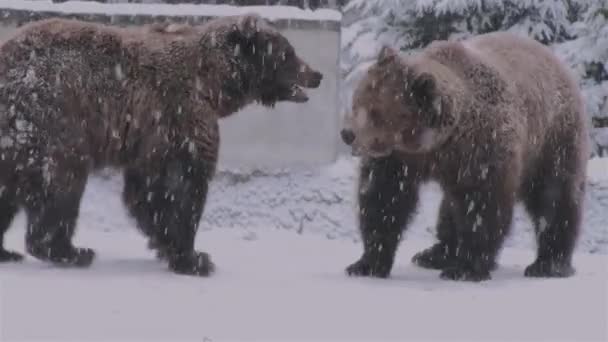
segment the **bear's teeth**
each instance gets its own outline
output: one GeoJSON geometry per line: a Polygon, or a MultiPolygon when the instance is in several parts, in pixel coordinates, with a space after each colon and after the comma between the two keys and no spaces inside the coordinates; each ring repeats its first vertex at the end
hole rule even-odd
{"type": "Polygon", "coordinates": [[[308,100],[308,96],[300,86],[294,84],[291,88],[292,92],[291,97],[294,101],[301,102],[307,101],[308,100]]]}

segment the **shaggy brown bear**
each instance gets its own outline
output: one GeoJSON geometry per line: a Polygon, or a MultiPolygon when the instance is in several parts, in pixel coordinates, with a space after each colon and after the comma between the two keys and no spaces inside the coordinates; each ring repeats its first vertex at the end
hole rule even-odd
{"type": "Polygon", "coordinates": [[[418,53],[403,56],[386,46],[356,89],[348,125],[341,133],[343,140],[363,155],[359,185],[359,221],[364,247],[363,256],[346,270],[348,274],[381,277],[389,276],[400,239],[417,205],[419,185],[428,180],[437,180],[444,192],[437,225],[438,242],[434,246],[415,255],[413,261],[422,267],[441,269],[441,278],[477,281],[488,279],[498,253],[511,224],[514,203],[522,199],[535,224],[538,249],[536,260],[526,268],[525,275],[532,277],[565,277],[574,274],[571,260],[581,221],[581,209],[585,190],[586,162],[589,156],[587,120],[577,82],[550,50],[534,40],[507,33],[491,33],[460,41],[436,41],[418,53]]]}
{"type": "MultiPolygon", "coordinates": [[[[28,24],[0,46],[0,239],[4,235],[18,209],[23,206],[27,215],[26,249],[33,257],[63,265],[88,266],[94,258],[94,250],[76,247],[71,243],[88,174],[101,167],[118,167],[124,170],[124,201],[139,228],[149,239],[149,245],[168,261],[170,269],[177,273],[207,275],[213,270],[213,264],[206,253],[194,251],[194,239],[204,207],[209,183],[215,171],[219,144],[218,119],[229,115],[255,101],[271,107],[279,101],[304,102],[308,99],[301,87],[317,88],[323,76],[299,58],[288,40],[267,22],[255,14],[215,19],[199,26],[157,24],[138,28],[122,28],[72,20],[52,19],[28,24]]],[[[1,246],[0,261],[20,260],[22,256],[1,246]]]]}

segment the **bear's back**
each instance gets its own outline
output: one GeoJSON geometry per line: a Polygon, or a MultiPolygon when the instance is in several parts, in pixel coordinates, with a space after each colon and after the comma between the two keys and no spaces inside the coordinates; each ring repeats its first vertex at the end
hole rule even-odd
{"type": "Polygon", "coordinates": [[[576,106],[582,106],[582,99],[578,90],[578,84],[574,77],[568,69],[549,48],[531,38],[522,36],[507,32],[495,32],[477,36],[463,42],[463,45],[469,53],[474,54],[493,70],[497,71],[515,97],[523,99],[522,110],[533,116],[538,115],[547,115],[550,122],[552,115],[568,114],[567,112],[561,113],[562,109],[572,104],[576,106]]]}
{"type": "Polygon", "coordinates": [[[511,103],[504,104],[508,109],[505,113],[522,122],[518,126],[527,132],[519,132],[528,141],[524,143],[526,153],[532,156],[542,153],[543,146],[548,136],[558,137],[575,130],[585,134],[587,127],[585,122],[586,118],[584,104],[577,80],[565,64],[547,47],[531,38],[519,36],[508,32],[498,32],[478,36],[467,41],[464,45],[470,53],[478,54],[484,62],[499,73],[509,89],[511,103]]]}
{"type": "Polygon", "coordinates": [[[485,92],[481,87],[495,88],[495,91],[505,92],[506,100],[522,100],[520,111],[535,115],[554,115],[567,104],[582,105],[582,99],[578,90],[578,83],[570,71],[555,55],[551,50],[533,39],[506,32],[495,32],[476,36],[460,41],[438,41],[430,44],[423,54],[437,60],[465,79],[478,92],[485,92]],[[546,108],[547,114],[537,112],[546,108]]]}
{"type": "Polygon", "coordinates": [[[585,131],[586,127],[584,105],[577,81],[568,69],[553,53],[550,49],[532,39],[505,32],[497,32],[480,35],[460,41],[437,41],[427,47],[419,60],[431,59],[436,61],[463,81],[470,96],[471,100],[465,110],[476,114],[461,128],[466,131],[474,127],[494,127],[506,133],[503,144],[520,146],[523,153],[532,159],[542,154],[548,137],[566,135],[573,130],[585,131]]]}
{"type": "Polygon", "coordinates": [[[3,45],[9,44],[14,42],[40,48],[49,47],[59,48],[63,46],[72,47],[79,45],[83,46],[89,43],[98,43],[103,41],[109,44],[112,39],[117,43],[120,41],[120,28],[110,26],[71,19],[52,18],[28,23],[15,32],[13,36],[6,40],[3,45]]]}
{"type": "Polygon", "coordinates": [[[34,70],[39,78],[54,77],[54,72],[50,73],[46,71],[62,68],[66,71],[82,74],[86,72],[83,68],[96,65],[103,67],[108,63],[119,63],[125,55],[119,28],[69,19],[60,19],[54,18],[28,23],[22,27],[0,45],[0,72],[3,76],[10,69],[34,70]]]}
{"type": "Polygon", "coordinates": [[[11,58],[3,61],[3,64],[7,64],[23,62],[34,62],[28,56],[34,51],[48,51],[53,50],[53,59],[77,55],[82,58],[91,57],[91,66],[108,59],[115,64],[132,61],[142,55],[160,55],[164,53],[170,53],[166,47],[170,45],[172,41],[195,41],[197,33],[196,27],[185,25],[176,25],[157,24],[126,28],[71,19],[53,18],[29,23],[23,26],[0,45],[0,55],[11,58]],[[65,54],[55,53],[60,50],[65,50],[65,54]],[[14,58],[17,56],[26,56],[27,58],[14,58]]]}

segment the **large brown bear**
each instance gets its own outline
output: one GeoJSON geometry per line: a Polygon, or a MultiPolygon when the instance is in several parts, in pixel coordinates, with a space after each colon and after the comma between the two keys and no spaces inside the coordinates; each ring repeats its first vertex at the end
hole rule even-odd
{"type": "MultiPolygon", "coordinates": [[[[26,249],[33,257],[63,265],[89,266],[94,258],[94,250],[74,247],[72,241],[82,196],[89,173],[102,167],[119,167],[124,169],[124,202],[158,255],[168,261],[170,269],[178,273],[208,275],[214,267],[206,253],[194,251],[194,239],[204,207],[209,182],[215,172],[219,143],[218,120],[256,101],[271,107],[278,101],[304,102],[308,99],[301,87],[317,88],[323,76],[299,59],[289,41],[267,22],[255,14],[215,19],[199,26],[157,24],[138,28],[122,28],[71,20],[53,19],[32,23],[20,29],[16,35],[0,46],[0,239],[4,235],[19,207],[23,207],[27,215],[26,249]]],[[[1,246],[0,261],[20,260],[22,256],[1,246]]]]}
{"type": "Polygon", "coordinates": [[[534,277],[565,277],[574,274],[571,260],[581,221],[581,209],[585,190],[586,164],[589,155],[587,120],[577,82],[549,49],[534,40],[507,33],[491,33],[460,41],[436,41],[418,53],[402,56],[386,46],[355,91],[352,112],[341,135],[344,141],[363,154],[359,186],[360,228],[364,245],[363,256],[346,270],[349,274],[382,277],[389,276],[400,239],[417,205],[419,185],[428,180],[436,180],[445,193],[440,208],[437,229],[438,243],[414,256],[413,261],[422,267],[441,269],[441,278],[478,281],[489,279],[502,243],[510,228],[514,203],[522,199],[535,224],[538,249],[536,260],[526,268],[524,275],[534,277]]]}

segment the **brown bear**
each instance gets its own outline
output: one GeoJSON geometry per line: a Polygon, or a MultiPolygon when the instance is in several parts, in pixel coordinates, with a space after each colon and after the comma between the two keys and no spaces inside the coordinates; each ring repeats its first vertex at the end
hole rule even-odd
{"type": "Polygon", "coordinates": [[[413,262],[423,267],[442,270],[441,278],[477,281],[489,279],[502,243],[510,228],[514,204],[521,199],[535,224],[538,248],[536,260],[526,268],[525,275],[532,277],[567,277],[574,273],[571,260],[581,222],[581,209],[585,191],[586,163],[589,156],[587,119],[577,82],[566,68],[548,48],[529,38],[498,32],[481,35],[462,41],[436,41],[419,52],[401,56],[388,46],[382,49],[377,60],[358,85],[353,98],[352,110],[341,133],[342,139],[362,155],[358,200],[360,208],[359,221],[364,247],[362,258],[347,268],[347,274],[382,277],[389,276],[400,239],[416,208],[420,183],[431,180],[438,181],[444,193],[439,212],[436,244],[414,256],[413,262]]]}
{"type": "MultiPolygon", "coordinates": [[[[194,240],[205,203],[209,183],[215,171],[219,145],[218,119],[232,114],[254,101],[270,107],[280,101],[305,102],[308,98],[302,87],[318,88],[323,74],[314,70],[298,57],[289,41],[268,22],[254,14],[214,19],[202,25],[160,24],[134,28],[123,28],[73,20],[51,19],[28,24],[0,46],[0,239],[4,236],[17,210],[23,207],[27,216],[26,249],[34,257],[60,265],[89,266],[94,258],[94,250],[76,247],[71,243],[88,174],[103,167],[116,167],[125,171],[123,199],[138,227],[149,239],[149,244],[175,273],[209,275],[214,267],[207,254],[195,251],[194,240]]],[[[23,256],[0,247],[0,261],[20,260],[23,256]]]]}

